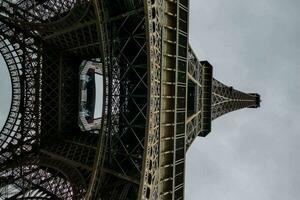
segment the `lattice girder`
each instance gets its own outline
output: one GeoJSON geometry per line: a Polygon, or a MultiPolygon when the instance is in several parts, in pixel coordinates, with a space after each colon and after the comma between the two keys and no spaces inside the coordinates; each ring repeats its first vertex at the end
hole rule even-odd
{"type": "Polygon", "coordinates": [[[15,28],[0,22],[1,32],[0,41],[1,53],[7,65],[11,78],[12,84],[12,101],[9,115],[1,132],[0,153],[1,151],[0,162],[2,164],[8,160],[13,159],[13,155],[20,155],[22,152],[31,151],[33,146],[37,144],[38,140],[40,122],[40,84],[41,80],[40,77],[41,73],[40,62],[41,58],[39,54],[40,48],[40,42],[28,35],[17,32],[15,28]]]}
{"type": "Polygon", "coordinates": [[[189,78],[198,83],[197,87],[199,88],[199,96],[195,97],[195,103],[199,104],[198,107],[200,108],[195,114],[188,118],[187,123],[187,133],[186,131],[187,140],[186,142],[187,148],[193,143],[194,139],[198,136],[206,136],[210,131],[210,121],[215,119],[229,112],[244,108],[255,108],[259,106],[260,99],[258,94],[249,93],[245,93],[234,89],[230,86],[227,86],[219,81],[211,77],[211,75],[209,79],[211,79],[209,83],[203,79],[208,72],[203,71],[206,67],[213,68],[207,61],[199,61],[195,55],[191,48],[189,48],[189,78]],[[204,114],[203,99],[210,99],[207,103],[210,109],[206,111],[210,112],[204,114]],[[205,92],[204,89],[208,84],[211,90],[208,92],[209,96],[204,97],[205,92]],[[206,129],[203,119],[204,115],[205,116],[207,123],[206,129]]]}
{"type": "Polygon", "coordinates": [[[16,189],[15,194],[8,198],[14,199],[23,198],[27,198],[28,195],[37,198],[45,194],[50,197],[56,199],[78,199],[82,197],[86,188],[86,184],[82,176],[77,169],[58,160],[52,159],[45,157],[37,156],[39,157],[31,156],[21,158],[18,162],[12,162],[0,171],[0,176],[3,178],[7,177],[7,182],[6,187],[11,185],[15,185],[16,189]],[[37,190],[36,192],[32,192],[33,190],[37,190]]]}
{"type": "Polygon", "coordinates": [[[247,94],[233,89],[212,78],[212,66],[207,62],[200,62],[188,44],[188,30],[189,0],[73,0],[69,1],[57,0],[27,1],[21,0],[16,2],[4,0],[0,2],[0,51],[6,61],[12,81],[13,99],[9,116],[0,136],[0,170],[4,171],[0,176],[0,190],[4,189],[11,190],[10,185],[20,189],[9,198],[72,199],[151,199],[184,199],[185,152],[197,136],[206,136],[210,131],[211,120],[231,111],[246,107],[258,107],[260,100],[258,94],[247,94]],[[97,60],[103,64],[103,106],[101,128],[90,131],[82,131],[78,125],[79,99],[79,67],[82,61],[97,60]],[[23,158],[32,158],[26,163],[23,158]]]}
{"type": "Polygon", "coordinates": [[[111,31],[113,35],[112,51],[112,65],[111,70],[112,78],[112,106],[113,120],[111,120],[110,145],[108,166],[125,175],[130,175],[136,177],[140,177],[145,130],[143,125],[145,124],[147,103],[147,82],[146,45],[145,30],[143,30],[144,22],[143,12],[140,12],[134,15],[127,16],[111,22],[111,31]]]}

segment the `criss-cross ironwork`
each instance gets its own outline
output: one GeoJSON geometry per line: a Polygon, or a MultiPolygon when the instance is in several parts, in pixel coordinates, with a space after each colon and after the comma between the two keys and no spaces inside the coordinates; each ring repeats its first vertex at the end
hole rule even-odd
{"type": "Polygon", "coordinates": [[[251,108],[260,107],[260,95],[252,93],[244,93],[222,83],[213,78],[213,68],[208,61],[199,61],[188,42],[189,34],[189,0],[183,0],[39,0],[1,0],[0,5],[0,52],[5,61],[11,78],[12,98],[9,114],[0,134],[0,199],[86,199],[121,200],[132,199],[155,200],[184,199],[185,154],[197,136],[206,136],[211,130],[211,121],[229,112],[246,107],[251,108]],[[80,77],[80,64],[87,61],[98,61],[104,83],[95,87],[103,87],[101,124],[86,131],[79,127],[80,96],[80,77]]]}

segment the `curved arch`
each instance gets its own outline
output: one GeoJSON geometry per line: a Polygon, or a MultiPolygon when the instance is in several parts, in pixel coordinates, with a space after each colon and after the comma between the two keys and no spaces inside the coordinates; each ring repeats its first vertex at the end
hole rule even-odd
{"type": "Polygon", "coordinates": [[[20,76],[22,72],[20,71],[21,67],[20,61],[19,54],[18,50],[16,50],[17,46],[12,45],[9,40],[0,35],[0,52],[3,57],[8,69],[10,76],[12,91],[10,110],[6,121],[0,133],[0,148],[4,148],[11,142],[17,142],[16,139],[20,137],[20,134],[16,132],[20,124],[20,120],[19,122],[20,116],[19,109],[21,102],[21,89],[20,76]]]}
{"type": "Polygon", "coordinates": [[[58,0],[54,0],[50,1],[42,1],[42,3],[36,5],[32,3],[34,1],[24,1],[21,3],[16,5],[12,3],[8,3],[4,4],[4,8],[5,6],[7,11],[11,7],[13,8],[17,6],[17,9],[14,9],[14,12],[19,12],[23,14],[23,15],[17,15],[14,13],[6,13],[7,16],[2,16],[3,20],[5,20],[9,23],[13,21],[21,26],[25,29],[31,32],[34,30],[43,33],[51,32],[63,29],[70,27],[75,23],[82,20],[86,15],[91,7],[91,3],[87,0],[74,0],[70,1],[58,0]],[[51,8],[61,8],[59,9],[49,9],[51,8]],[[82,4],[86,4],[86,6],[82,6],[82,4]],[[27,17],[24,19],[24,15],[27,17]]]}
{"type": "MultiPolygon", "coordinates": [[[[19,182],[28,183],[24,185],[22,189],[29,190],[39,189],[44,193],[48,194],[52,197],[56,197],[64,199],[81,199],[85,192],[86,184],[84,179],[81,173],[75,168],[59,160],[42,156],[37,157],[32,157],[27,159],[17,163],[12,163],[0,171],[0,181],[1,179],[5,188],[12,184],[18,184],[19,182]],[[9,178],[10,171],[14,171],[14,178],[9,178]]],[[[35,192],[33,197],[40,197],[41,192],[35,192]]],[[[24,193],[19,195],[26,194],[26,190],[24,193]]],[[[1,189],[1,183],[0,186],[1,189]]]]}
{"type": "Polygon", "coordinates": [[[5,24],[0,22],[0,51],[7,65],[10,74],[12,91],[12,98],[10,110],[8,117],[0,133],[0,163],[4,163],[15,154],[20,154],[20,149],[27,151],[31,150],[33,145],[39,140],[35,137],[39,134],[40,118],[39,114],[40,106],[40,85],[41,81],[40,77],[41,67],[40,68],[41,61],[41,57],[37,54],[40,48],[35,39],[29,36],[16,32],[11,28],[5,24]]]}
{"type": "Polygon", "coordinates": [[[82,175],[77,169],[71,166],[70,166],[63,162],[58,160],[54,160],[53,158],[40,157],[38,162],[40,166],[43,166],[48,167],[54,169],[64,175],[64,176],[70,183],[73,190],[73,198],[71,199],[77,199],[81,197],[82,197],[85,192],[86,187],[87,187],[83,176],[82,175]]]}
{"type": "Polygon", "coordinates": [[[147,46],[147,54],[152,56],[148,56],[148,87],[150,88],[148,92],[148,102],[146,127],[145,144],[145,148],[143,158],[142,178],[140,180],[140,186],[138,195],[139,199],[157,199],[159,195],[158,186],[159,188],[159,156],[157,156],[160,145],[160,125],[161,121],[160,116],[161,102],[160,98],[161,94],[161,74],[163,50],[161,42],[162,38],[162,28],[163,0],[158,0],[154,1],[144,0],[146,23],[146,29],[147,31],[146,36],[148,41],[147,46]],[[153,12],[157,13],[154,15],[151,13],[153,12]]]}
{"type": "MultiPolygon", "coordinates": [[[[61,0],[46,0],[34,1],[36,0],[18,1],[14,2],[7,0],[3,0],[0,4],[0,6],[8,8],[14,8],[15,16],[14,18],[19,18],[24,16],[24,14],[25,14],[27,21],[33,23],[40,23],[51,22],[51,19],[58,14],[61,14],[70,10],[76,3],[80,3],[85,1],[87,0],[67,0],[69,1],[61,0]]],[[[13,15],[12,10],[7,9],[3,11],[8,15],[13,15]]]]}
{"type": "Polygon", "coordinates": [[[103,99],[102,116],[108,116],[101,118],[101,130],[96,130],[94,131],[100,135],[97,142],[97,149],[94,161],[92,174],[91,177],[85,198],[88,199],[99,199],[99,189],[102,183],[103,179],[103,173],[101,169],[104,164],[107,145],[107,136],[109,127],[107,125],[110,119],[110,107],[109,94],[110,90],[109,81],[108,74],[109,76],[109,65],[108,67],[109,59],[109,55],[108,34],[107,27],[105,23],[106,17],[104,14],[105,7],[102,1],[94,1],[93,7],[95,10],[97,21],[98,35],[100,43],[101,60],[103,60],[103,99]]]}

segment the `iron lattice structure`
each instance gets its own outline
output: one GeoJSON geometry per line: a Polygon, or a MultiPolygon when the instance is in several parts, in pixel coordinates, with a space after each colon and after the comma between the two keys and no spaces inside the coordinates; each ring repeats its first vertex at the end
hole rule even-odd
{"type": "Polygon", "coordinates": [[[261,97],[257,94],[244,93],[223,84],[212,77],[212,66],[206,61],[199,61],[188,44],[188,34],[189,0],[183,0],[15,0],[1,0],[0,5],[0,50],[10,73],[12,89],[12,101],[8,117],[0,135],[0,199],[110,199],[114,200],[139,199],[184,199],[184,182],[185,154],[189,147],[197,136],[206,136],[211,130],[211,120],[236,109],[259,107],[261,97]],[[103,67],[103,104],[101,127],[88,131],[83,131],[78,127],[79,65],[85,60],[101,62],[103,67]]]}

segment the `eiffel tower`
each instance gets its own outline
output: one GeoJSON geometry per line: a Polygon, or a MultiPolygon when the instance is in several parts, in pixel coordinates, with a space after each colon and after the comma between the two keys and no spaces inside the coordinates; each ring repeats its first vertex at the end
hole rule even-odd
{"type": "Polygon", "coordinates": [[[148,200],[177,200],[184,199],[185,173],[185,154],[197,136],[205,137],[211,130],[211,121],[229,112],[243,108],[256,108],[260,106],[260,96],[255,93],[243,93],[214,79],[212,75],[213,68],[208,61],[199,61],[188,42],[189,38],[189,0],[0,0],[0,51],[10,74],[12,93],[10,112],[0,134],[0,199],[60,199],[127,200],[137,199],[148,200]],[[100,103],[96,99],[99,87],[103,94],[100,103]],[[101,77],[103,81],[96,82],[97,77],[101,77]],[[96,117],[96,112],[101,112],[100,117],[96,117]],[[98,103],[102,105],[102,109],[97,108],[98,103]]]}

